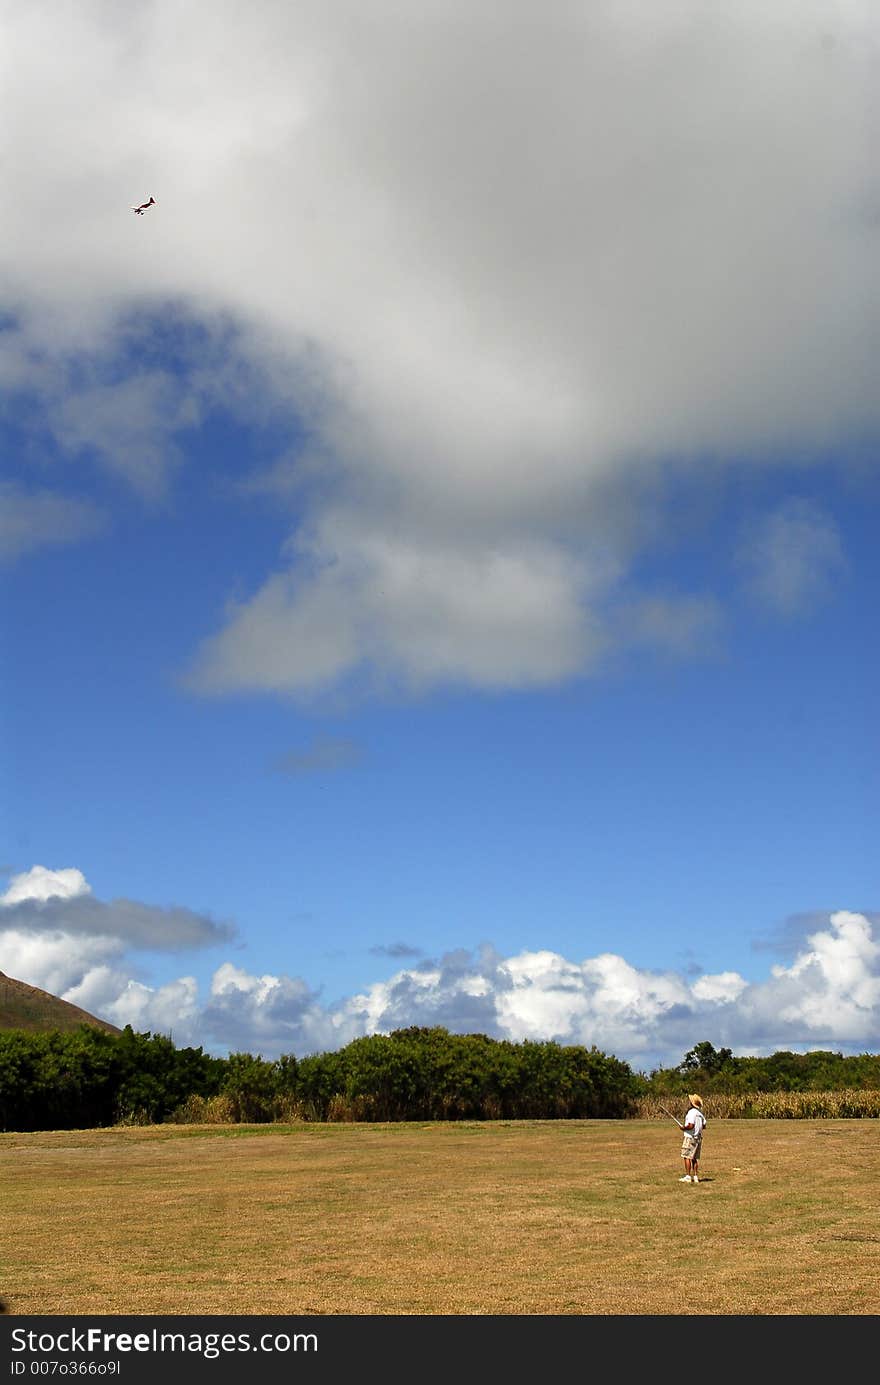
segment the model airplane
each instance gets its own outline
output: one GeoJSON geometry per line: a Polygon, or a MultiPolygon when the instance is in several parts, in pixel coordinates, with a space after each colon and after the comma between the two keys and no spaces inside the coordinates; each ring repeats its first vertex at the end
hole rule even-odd
{"type": "Polygon", "coordinates": [[[146,209],[155,204],[155,198],[151,195],[150,199],[146,202],[137,206],[132,206],[132,210],[138,215],[142,215],[146,209]]]}

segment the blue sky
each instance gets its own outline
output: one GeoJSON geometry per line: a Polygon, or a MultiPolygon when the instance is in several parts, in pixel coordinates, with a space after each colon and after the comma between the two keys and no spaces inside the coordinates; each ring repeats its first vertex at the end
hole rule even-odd
{"type": "Polygon", "coordinates": [[[64,16],[39,3],[9,17],[19,118],[3,137],[15,190],[0,268],[0,540],[3,636],[0,969],[109,1018],[219,1051],[308,1052],[409,1023],[593,1044],[648,1070],[706,1039],[744,1053],[821,1047],[874,1052],[880,1040],[876,695],[878,350],[875,18],[864,4],[749,5],[709,18],[696,3],[551,8],[429,3],[407,18],[381,0],[369,12],[336,0],[297,8],[146,5],[136,17],[87,4],[64,16]]]}

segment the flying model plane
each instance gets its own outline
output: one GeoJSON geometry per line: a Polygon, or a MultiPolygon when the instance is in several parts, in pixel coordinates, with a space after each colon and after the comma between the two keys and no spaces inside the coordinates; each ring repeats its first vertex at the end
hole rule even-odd
{"type": "Polygon", "coordinates": [[[146,209],[155,204],[155,199],[151,194],[150,200],[137,206],[131,206],[134,213],[138,215],[142,215],[146,209]]]}

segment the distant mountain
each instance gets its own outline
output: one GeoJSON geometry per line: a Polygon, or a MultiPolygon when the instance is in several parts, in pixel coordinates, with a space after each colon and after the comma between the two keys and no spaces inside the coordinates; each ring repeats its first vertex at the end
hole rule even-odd
{"type": "Polygon", "coordinates": [[[66,1032],[74,1031],[83,1023],[113,1035],[122,1034],[121,1029],[52,994],[9,977],[0,972],[0,1030],[22,1030],[33,1033],[60,1030],[66,1032]]]}

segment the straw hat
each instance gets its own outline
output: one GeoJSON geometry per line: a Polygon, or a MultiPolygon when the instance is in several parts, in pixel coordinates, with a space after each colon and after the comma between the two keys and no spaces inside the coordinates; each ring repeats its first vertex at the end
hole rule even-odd
{"type": "Polygon", "coordinates": [[[702,1109],[702,1100],[700,1096],[696,1094],[692,1093],[688,1095],[689,1101],[694,1105],[702,1109]]]}

